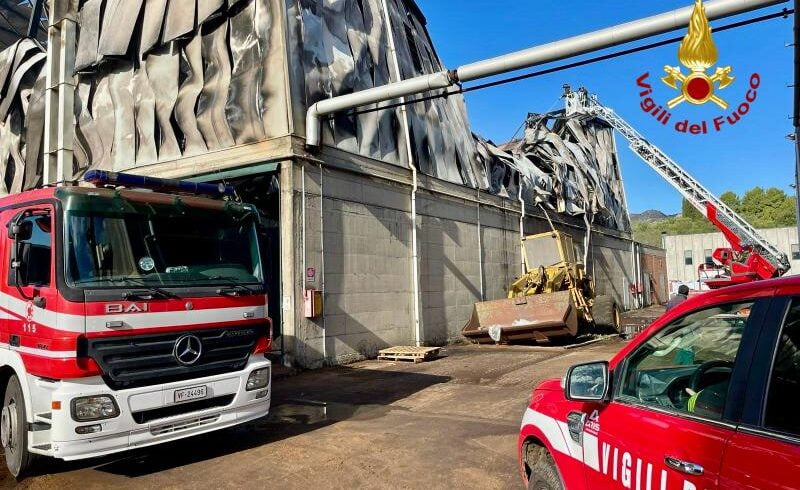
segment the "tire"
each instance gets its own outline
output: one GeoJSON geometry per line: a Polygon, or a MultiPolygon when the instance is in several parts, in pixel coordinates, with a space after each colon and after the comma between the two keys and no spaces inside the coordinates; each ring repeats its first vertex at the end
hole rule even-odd
{"type": "Polygon", "coordinates": [[[620,313],[618,306],[612,297],[607,295],[602,295],[595,298],[591,313],[596,327],[599,332],[611,332],[621,334],[620,313]]]}
{"type": "Polygon", "coordinates": [[[6,386],[2,409],[0,413],[0,441],[3,447],[7,466],[10,473],[17,478],[24,476],[32,467],[34,456],[28,449],[28,439],[27,422],[24,397],[19,380],[16,375],[11,375],[6,386]]]}
{"type": "Polygon", "coordinates": [[[555,463],[551,455],[543,449],[535,462],[531,465],[531,473],[528,484],[528,490],[564,490],[564,486],[561,480],[555,463]]]}

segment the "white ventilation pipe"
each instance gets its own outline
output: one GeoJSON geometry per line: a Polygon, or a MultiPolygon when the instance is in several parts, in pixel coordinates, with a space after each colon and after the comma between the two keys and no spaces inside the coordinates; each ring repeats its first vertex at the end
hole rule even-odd
{"type": "MultiPolygon", "coordinates": [[[[693,9],[693,5],[589,33],[572,37],[486,60],[465,65],[454,70],[446,70],[319,101],[308,108],[306,124],[306,146],[313,147],[320,146],[321,118],[337,112],[439,89],[444,89],[461,82],[471,81],[560,60],[687,27],[693,9]]],[[[716,0],[705,4],[705,12],[710,21],[786,2],[788,0],[716,0]]]]}
{"type": "Polygon", "coordinates": [[[446,71],[392,83],[340,96],[324,99],[312,105],[307,111],[306,126],[306,147],[317,147],[320,143],[321,117],[345,110],[426,92],[431,90],[447,88],[454,84],[450,77],[450,73],[446,71]]]}
{"type": "MultiPolygon", "coordinates": [[[[411,232],[412,254],[411,261],[413,305],[413,327],[415,344],[418,348],[423,345],[422,321],[421,316],[421,295],[419,261],[417,201],[418,183],[418,173],[411,144],[410,124],[406,105],[401,105],[400,110],[403,130],[405,139],[408,165],[412,173],[412,187],[410,196],[411,212],[411,232]]],[[[386,0],[382,0],[381,5],[383,16],[383,21],[387,31],[388,57],[390,64],[390,77],[400,80],[401,76],[394,35],[391,25],[391,20],[386,0]]],[[[406,102],[401,97],[400,102],[406,102]]],[[[319,125],[318,120],[315,124],[319,125]]]]}

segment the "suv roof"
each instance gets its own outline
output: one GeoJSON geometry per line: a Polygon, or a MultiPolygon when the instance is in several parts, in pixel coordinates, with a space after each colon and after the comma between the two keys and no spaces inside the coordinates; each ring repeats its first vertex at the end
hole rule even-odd
{"type": "Polygon", "coordinates": [[[717,303],[777,295],[783,290],[788,288],[800,290],[800,276],[789,276],[781,278],[762,280],[706,291],[692,296],[659,318],[659,324],[661,319],[671,319],[684,314],[688,311],[704,305],[709,305],[717,303]]]}

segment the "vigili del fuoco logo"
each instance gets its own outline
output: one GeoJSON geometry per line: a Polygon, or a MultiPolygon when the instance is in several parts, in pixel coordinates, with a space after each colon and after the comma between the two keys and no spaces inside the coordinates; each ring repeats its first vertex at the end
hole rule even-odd
{"type": "Polygon", "coordinates": [[[680,44],[678,51],[678,60],[683,67],[666,65],[661,82],[678,94],[660,105],[653,97],[653,88],[649,81],[650,73],[646,72],[635,81],[640,89],[640,106],[643,111],[651,115],[664,126],[671,126],[675,131],[695,135],[719,132],[740,122],[749,111],[756,98],[761,79],[757,72],[750,75],[744,101],[732,108],[724,97],[724,90],[736,82],[732,66],[717,66],[719,54],[712,36],[712,31],[701,0],[696,0],[691,17],[688,32],[680,44]],[[696,120],[673,118],[672,109],[685,104],[695,105],[714,104],[721,110],[726,112],[711,119],[696,120]]]}

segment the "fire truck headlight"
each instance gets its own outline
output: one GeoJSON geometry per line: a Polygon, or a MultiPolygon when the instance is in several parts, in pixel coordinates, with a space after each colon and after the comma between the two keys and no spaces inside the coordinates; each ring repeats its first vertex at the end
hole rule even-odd
{"type": "Polygon", "coordinates": [[[71,413],[73,420],[80,422],[93,421],[117,417],[120,414],[119,409],[113,397],[106,395],[81,397],[73,399],[71,403],[71,413]]]}
{"type": "Polygon", "coordinates": [[[246,391],[251,391],[259,389],[266,387],[269,383],[270,377],[270,368],[268,367],[266,368],[258,369],[251,372],[248,378],[246,385],[246,391]]]}

